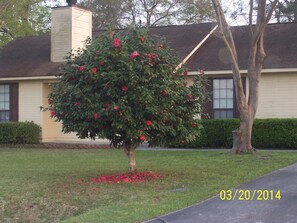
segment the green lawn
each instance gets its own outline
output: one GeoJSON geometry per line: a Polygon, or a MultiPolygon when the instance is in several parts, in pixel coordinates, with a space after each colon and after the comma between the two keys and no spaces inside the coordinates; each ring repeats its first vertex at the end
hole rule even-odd
{"type": "Polygon", "coordinates": [[[234,187],[242,183],[284,166],[297,162],[297,152],[259,152],[253,155],[232,155],[224,151],[137,151],[138,169],[145,171],[149,170],[162,175],[163,179],[159,181],[152,181],[148,183],[121,184],[90,184],[88,178],[102,175],[126,172],[128,168],[127,158],[121,150],[57,150],[35,149],[1,149],[0,151],[0,222],[66,222],[90,222],[121,223],[140,222],[171,211],[176,210],[211,197],[218,194],[220,190],[234,187]]]}

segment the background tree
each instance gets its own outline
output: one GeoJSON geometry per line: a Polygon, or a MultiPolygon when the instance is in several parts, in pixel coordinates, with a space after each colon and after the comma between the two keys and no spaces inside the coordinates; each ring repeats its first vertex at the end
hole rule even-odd
{"type": "Polygon", "coordinates": [[[93,28],[96,29],[105,29],[109,27],[117,28],[121,28],[122,26],[122,15],[125,10],[126,12],[126,7],[123,1],[115,0],[85,0],[80,2],[79,6],[91,9],[91,10],[93,14],[93,28]]]}
{"type": "Polygon", "coordinates": [[[266,27],[272,15],[278,1],[276,0],[272,1],[271,4],[267,4],[265,0],[256,1],[250,0],[249,20],[250,36],[249,57],[247,62],[248,72],[247,76],[249,83],[249,97],[245,95],[241,79],[241,75],[237,55],[237,51],[231,30],[227,22],[221,5],[219,0],[212,0],[216,15],[220,34],[227,48],[232,60],[233,66],[232,68],[233,72],[233,78],[235,87],[237,104],[240,118],[240,126],[238,130],[233,131],[233,146],[232,151],[236,153],[247,152],[251,152],[255,150],[252,145],[251,140],[252,129],[255,116],[257,111],[258,101],[259,82],[261,76],[261,72],[265,57],[264,45],[263,38],[266,27]],[[253,12],[256,7],[256,21],[253,25],[253,12]]]}
{"type": "MultiPolygon", "coordinates": [[[[210,0],[123,0],[79,0],[78,5],[92,10],[93,14],[93,29],[123,28],[127,27],[141,24],[143,26],[153,26],[177,24],[190,24],[204,21],[208,21],[215,16],[212,9],[210,0]]],[[[49,1],[43,0],[28,0],[24,1],[12,0],[0,0],[0,47],[8,42],[18,37],[32,35],[38,35],[48,32],[50,28],[50,7],[62,5],[66,5],[66,1],[53,0],[49,1]]]]}
{"type": "Polygon", "coordinates": [[[204,21],[208,21],[214,17],[213,9],[212,9],[210,0],[114,0],[110,1],[106,0],[82,0],[79,5],[85,7],[92,9],[93,13],[93,22],[95,28],[106,28],[110,26],[114,28],[121,28],[136,24],[140,24],[143,26],[155,26],[175,24],[190,24],[204,21]]]}
{"type": "Polygon", "coordinates": [[[81,138],[105,138],[110,140],[112,145],[118,147],[123,147],[129,159],[130,170],[136,172],[135,149],[140,143],[147,141],[150,146],[161,145],[169,141],[178,139],[191,141],[197,136],[200,126],[195,122],[193,117],[201,112],[200,104],[205,100],[205,78],[198,74],[192,87],[187,87],[182,76],[187,74],[183,68],[175,70],[181,60],[173,54],[166,42],[159,38],[148,35],[144,30],[133,30],[135,31],[103,34],[87,45],[86,49],[79,52],[79,56],[70,55],[59,76],[59,83],[53,85],[53,91],[49,96],[49,107],[50,113],[58,121],[62,121],[63,133],[74,132],[81,138]]]}
{"type": "Polygon", "coordinates": [[[297,4],[296,0],[283,0],[285,1],[280,1],[277,5],[275,12],[275,18],[276,18],[278,23],[285,22],[297,22],[297,4]]]}
{"type": "Polygon", "coordinates": [[[2,0],[0,3],[0,46],[2,46],[8,42],[16,38],[21,36],[36,35],[47,32],[49,30],[50,16],[49,9],[44,5],[42,0],[28,0],[24,1],[14,0],[2,0]]]}

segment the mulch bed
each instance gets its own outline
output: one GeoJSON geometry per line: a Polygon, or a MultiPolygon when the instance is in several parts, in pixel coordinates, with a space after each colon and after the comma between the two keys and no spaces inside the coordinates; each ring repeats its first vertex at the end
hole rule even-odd
{"type": "Polygon", "coordinates": [[[95,178],[90,178],[89,181],[96,184],[101,183],[108,183],[112,184],[123,183],[138,183],[147,182],[153,180],[158,180],[162,178],[162,176],[158,174],[154,173],[150,171],[142,172],[138,172],[138,171],[134,173],[128,172],[130,173],[124,173],[112,175],[99,176],[95,178]]]}

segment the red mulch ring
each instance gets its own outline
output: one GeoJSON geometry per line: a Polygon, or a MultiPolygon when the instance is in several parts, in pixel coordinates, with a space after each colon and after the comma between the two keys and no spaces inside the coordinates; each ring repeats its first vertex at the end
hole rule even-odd
{"type": "Polygon", "coordinates": [[[125,173],[113,175],[99,176],[96,178],[90,178],[90,181],[93,183],[113,183],[111,184],[120,183],[128,183],[145,182],[153,180],[157,180],[162,178],[161,175],[148,171],[148,172],[125,173]]]}

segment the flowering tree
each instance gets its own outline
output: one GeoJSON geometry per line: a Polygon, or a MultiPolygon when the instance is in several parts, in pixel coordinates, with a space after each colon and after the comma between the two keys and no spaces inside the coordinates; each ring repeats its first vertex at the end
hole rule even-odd
{"type": "Polygon", "coordinates": [[[106,138],[110,140],[112,145],[118,147],[123,147],[129,158],[130,171],[136,171],[135,149],[140,143],[147,141],[151,146],[163,144],[173,139],[192,140],[197,136],[200,126],[195,122],[193,117],[201,112],[200,104],[205,100],[205,78],[200,74],[195,78],[194,85],[187,87],[183,75],[187,75],[185,68],[175,69],[180,61],[170,49],[165,41],[157,37],[148,35],[145,30],[135,30],[116,33],[110,32],[102,35],[87,44],[86,49],[78,51],[78,57],[70,54],[59,75],[59,82],[53,85],[53,92],[49,94],[49,105],[50,115],[63,123],[63,133],[76,132],[80,138],[106,138]]]}

